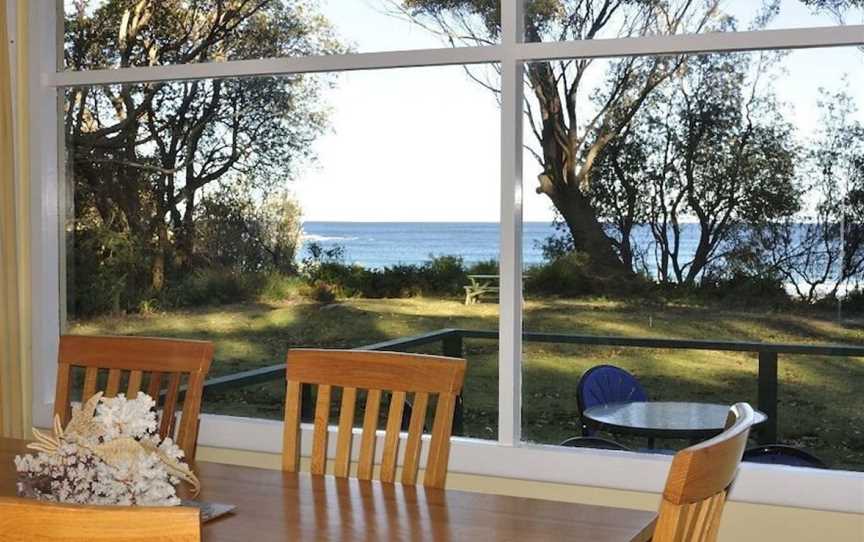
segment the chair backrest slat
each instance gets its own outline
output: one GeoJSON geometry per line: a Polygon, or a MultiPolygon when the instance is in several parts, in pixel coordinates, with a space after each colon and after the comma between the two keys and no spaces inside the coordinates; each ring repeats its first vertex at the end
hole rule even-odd
{"type": "Polygon", "coordinates": [[[396,482],[403,418],[408,407],[411,415],[404,449],[402,483],[415,485],[418,476],[422,438],[430,396],[437,396],[437,406],[423,485],[442,488],[446,480],[451,435],[457,395],[461,392],[466,367],[465,360],[446,357],[384,352],[296,349],[288,352],[286,375],[287,380],[283,458],[283,469],[295,472],[299,467],[300,437],[301,385],[312,385],[318,388],[312,448],[312,473],[319,474],[326,472],[327,454],[327,432],[333,388],[341,388],[341,401],[335,459],[333,472],[336,476],[347,477],[351,470],[351,451],[354,431],[353,424],[358,391],[363,389],[366,395],[357,466],[357,478],[369,481],[374,477],[377,439],[382,397],[389,396],[380,469],[380,481],[396,482]],[[408,403],[409,393],[413,399],[413,404],[408,403]]]}
{"type": "Polygon", "coordinates": [[[716,540],[718,528],[728,489],[733,482],[745,448],[750,429],[754,421],[754,412],[747,403],[738,403],[732,407],[730,420],[734,420],[723,433],[709,440],[682,450],[674,456],[665,487],[653,540],[657,542],[712,542],[716,540]]]}
{"type": "Polygon", "coordinates": [[[198,420],[203,392],[203,383],[212,361],[214,348],[211,342],[153,338],[84,336],[67,336],[60,337],[57,386],[55,398],[55,411],[64,425],[69,421],[71,400],[72,374],[73,368],[84,368],[84,379],[81,398],[84,402],[99,390],[100,371],[107,371],[104,392],[110,398],[119,392],[124,373],[128,372],[127,397],[134,398],[141,389],[143,378],[149,376],[148,394],[156,401],[162,412],[159,428],[160,438],[173,437],[188,459],[194,459],[198,430],[198,420]],[[180,401],[181,385],[183,377],[187,379],[180,426],[176,429],[177,411],[180,401]],[[162,399],[162,380],[167,380],[167,388],[162,399]]]}
{"type": "Polygon", "coordinates": [[[197,542],[201,540],[200,512],[197,508],[185,507],[168,507],[88,506],[44,503],[29,499],[0,497],[0,540],[20,541],[44,539],[49,532],[67,542],[148,542],[154,540],[169,542],[197,542]]]}
{"type": "Polygon", "coordinates": [[[175,417],[174,413],[178,400],[181,377],[181,373],[171,373],[168,378],[168,382],[165,395],[162,412],[162,416],[160,424],[160,434],[173,434],[172,429],[174,425],[175,417]]]}
{"type": "Polygon", "coordinates": [[[380,409],[381,393],[380,389],[368,390],[364,415],[357,475],[360,480],[371,480],[373,475],[376,441],[380,409]]]}
{"type": "Polygon", "coordinates": [[[428,404],[429,394],[422,392],[414,393],[414,401],[412,407],[412,413],[409,425],[409,431],[406,443],[403,462],[402,483],[411,485],[416,484],[419,469],[422,438],[428,404]]]}
{"type": "Polygon", "coordinates": [[[69,418],[70,414],[70,405],[71,379],[72,375],[71,367],[59,363],[55,394],[55,404],[54,409],[55,415],[59,414],[64,425],[69,418]]]}
{"type": "Polygon", "coordinates": [[[290,472],[297,472],[299,468],[300,446],[300,416],[301,394],[301,385],[299,382],[288,380],[286,392],[285,420],[283,431],[283,470],[290,472]]]}
{"type": "Polygon", "coordinates": [[[130,398],[135,398],[140,391],[143,378],[143,372],[139,370],[131,370],[129,374],[129,379],[128,379],[126,396],[130,398]]]}
{"type": "Polygon", "coordinates": [[[336,455],[334,467],[334,474],[339,477],[348,477],[350,471],[351,457],[351,453],[353,441],[353,424],[356,405],[357,389],[352,387],[350,388],[343,388],[342,393],[337,441],[336,455]]]}
{"type": "Polygon", "coordinates": [[[91,367],[86,367],[82,395],[81,399],[83,403],[90,399],[96,392],[98,376],[98,367],[89,366],[91,367]]]}
{"type": "Polygon", "coordinates": [[[392,483],[395,482],[399,447],[399,439],[400,435],[406,395],[405,391],[397,391],[392,394],[387,420],[380,475],[380,480],[384,482],[392,483]]]}
{"type": "Polygon", "coordinates": [[[147,390],[147,394],[154,398],[159,397],[162,387],[162,372],[154,372],[150,374],[150,377],[147,390]]]}
{"type": "Polygon", "coordinates": [[[449,395],[441,395],[438,400],[433,425],[426,477],[429,481],[425,485],[433,487],[439,487],[443,488],[446,477],[446,462],[441,459],[449,456],[450,446],[450,441],[448,437],[452,431],[453,414],[455,407],[455,396],[449,395]]]}
{"type": "Polygon", "coordinates": [[[107,397],[115,397],[119,391],[121,376],[122,378],[122,371],[118,369],[110,369],[108,373],[108,378],[106,386],[105,395],[107,397]]]}
{"type": "Polygon", "coordinates": [[[326,474],[326,464],[331,393],[331,386],[327,385],[320,385],[318,389],[314,419],[313,445],[312,449],[311,470],[313,474],[326,474]]]}

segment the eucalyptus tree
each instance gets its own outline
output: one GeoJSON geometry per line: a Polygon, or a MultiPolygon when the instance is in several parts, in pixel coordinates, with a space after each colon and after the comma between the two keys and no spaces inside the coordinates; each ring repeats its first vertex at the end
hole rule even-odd
{"type": "MultiPolygon", "coordinates": [[[[311,143],[327,125],[327,110],[320,97],[321,86],[331,83],[326,77],[296,75],[279,77],[118,84],[72,88],[66,91],[65,126],[69,167],[73,177],[78,236],[105,228],[128,235],[136,247],[137,263],[126,275],[130,290],[163,289],[170,270],[189,271],[195,264],[195,215],[202,193],[210,187],[237,179],[252,183],[252,189],[264,193],[290,176],[297,161],[309,155],[311,143]]],[[[344,52],[329,24],[308,0],[103,0],[96,2],[76,0],[65,21],[65,61],[68,69],[135,67],[344,52]]]]}
{"type": "MultiPolygon", "coordinates": [[[[572,248],[587,253],[599,272],[623,275],[631,273],[631,255],[625,242],[607,235],[597,207],[591,196],[591,184],[599,179],[595,173],[600,157],[628,127],[651,94],[686,63],[686,55],[629,57],[607,61],[588,58],[531,63],[526,66],[524,76],[529,93],[524,108],[536,145],[528,145],[543,172],[538,177],[537,192],[548,197],[565,226],[572,248]],[[600,87],[595,83],[599,76],[604,84],[600,87]]],[[[537,0],[526,3],[525,38],[528,42],[574,40],[702,32],[728,17],[719,10],[720,0],[537,0]]],[[[427,28],[440,33],[454,45],[472,45],[497,42],[500,34],[499,2],[495,0],[405,0],[396,3],[400,11],[427,28]]],[[[498,87],[472,72],[473,77],[497,93],[498,87]]]]}
{"type": "Polygon", "coordinates": [[[648,224],[652,239],[641,246],[642,252],[653,258],[659,281],[694,284],[713,266],[723,264],[726,257],[738,251],[755,229],[793,216],[799,210],[802,190],[795,170],[800,154],[793,125],[785,119],[784,111],[771,92],[770,66],[779,60],[774,53],[727,53],[695,55],[649,98],[625,131],[599,157],[591,193],[602,218],[613,226],[621,255],[632,254],[629,240],[634,224],[648,224]],[[684,245],[695,238],[695,246],[684,249],[684,245]]]}
{"type": "Polygon", "coordinates": [[[807,142],[803,168],[800,174],[806,181],[807,200],[801,214],[793,220],[782,221],[760,232],[761,245],[771,266],[779,272],[793,288],[799,298],[811,303],[823,297],[837,297],[842,288],[851,282],[858,281],[864,276],[864,124],[856,118],[857,106],[847,90],[830,92],[823,89],[819,105],[821,114],[818,129],[807,142]]]}

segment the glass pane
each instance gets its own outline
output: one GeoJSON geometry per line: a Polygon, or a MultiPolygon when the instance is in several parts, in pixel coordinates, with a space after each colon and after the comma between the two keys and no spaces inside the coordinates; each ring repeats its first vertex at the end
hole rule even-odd
{"type": "Polygon", "coordinates": [[[616,0],[525,0],[525,39],[530,42],[593,39],[606,39],[641,36],[816,27],[852,24],[864,24],[864,5],[855,0],[688,0],[622,2],[616,0]]]}
{"type": "MultiPolygon", "coordinates": [[[[242,383],[205,393],[204,412],[280,419],[284,400],[284,358],[288,347],[356,348],[415,337],[449,328],[498,329],[496,293],[488,290],[476,304],[465,306],[465,290],[474,275],[497,275],[499,235],[499,112],[489,91],[473,83],[462,66],[326,74],[68,89],[66,93],[68,237],[65,287],[70,331],[77,333],[121,334],[209,339],[217,345],[211,378],[276,365],[268,383],[242,383]]],[[[441,333],[409,345],[390,344],[386,349],[465,356],[469,362],[461,434],[487,438],[497,436],[497,346],[495,342],[463,341],[458,333],[441,333]]]]}
{"type": "Polygon", "coordinates": [[[603,437],[637,450],[675,450],[706,436],[677,432],[677,439],[647,437],[634,420],[628,428],[613,428],[612,412],[664,412],[663,421],[676,418],[660,402],[732,404],[742,400],[764,409],[770,420],[754,430],[754,439],[804,450],[837,468],[864,470],[862,439],[854,415],[864,407],[864,350],[810,352],[792,347],[778,356],[778,402],[758,390],[771,385],[770,356],[751,343],[864,346],[862,291],[864,266],[864,54],[858,48],[693,55],[683,58],[632,58],[531,64],[526,74],[525,187],[523,434],[527,441],[555,444],[586,435],[603,437]],[[595,371],[580,405],[580,382],[587,370],[608,364],[631,373],[635,386],[620,370],[595,371]],[[703,341],[697,344],[645,342],[646,338],[703,341]],[[647,399],[650,404],[610,408],[611,403],[629,404],[647,399]],[[637,341],[622,345],[619,336],[637,341]]]}
{"type": "MultiPolygon", "coordinates": [[[[486,2],[480,11],[458,8],[451,14],[438,12],[433,3],[420,0],[247,0],[240,2],[226,2],[222,0],[64,0],[65,36],[65,67],[77,70],[180,64],[350,53],[360,53],[445,47],[450,45],[449,37],[431,31],[429,17],[455,31],[463,25],[471,27],[498,19],[497,2],[486,2]]],[[[462,44],[476,45],[487,43],[476,40],[457,38],[462,44]]]]}

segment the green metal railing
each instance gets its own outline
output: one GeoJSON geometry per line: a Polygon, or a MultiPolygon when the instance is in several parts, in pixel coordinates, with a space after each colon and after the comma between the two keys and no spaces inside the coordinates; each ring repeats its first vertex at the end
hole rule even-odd
{"type": "MultiPolygon", "coordinates": [[[[806,355],[836,357],[864,357],[864,347],[841,345],[812,345],[747,342],[618,337],[526,332],[523,336],[523,342],[662,349],[742,352],[755,354],[754,360],[758,363],[758,385],[757,408],[767,415],[767,421],[761,426],[758,436],[760,443],[778,442],[778,355],[806,355]]],[[[464,339],[498,340],[498,331],[471,330],[446,328],[425,334],[375,343],[355,348],[357,350],[395,351],[404,352],[416,347],[439,343],[442,355],[453,357],[464,357],[464,339]]],[[[205,396],[255,384],[284,380],[285,376],[284,363],[209,379],[204,385],[205,396]]],[[[457,404],[454,422],[454,434],[464,434],[464,410],[461,398],[457,404]]],[[[311,400],[303,403],[311,405],[311,400]]]]}

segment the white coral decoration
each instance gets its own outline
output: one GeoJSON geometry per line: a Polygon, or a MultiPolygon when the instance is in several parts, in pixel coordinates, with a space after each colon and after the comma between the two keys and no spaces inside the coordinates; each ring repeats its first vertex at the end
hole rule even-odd
{"type": "Polygon", "coordinates": [[[140,392],[135,400],[128,400],[121,394],[113,398],[102,398],[97,405],[94,420],[104,427],[102,437],[109,440],[121,437],[142,438],[155,433],[157,425],[155,409],[156,403],[151,397],[140,392]]]}
{"type": "Polygon", "coordinates": [[[113,398],[103,398],[99,392],[80,408],[74,409],[69,423],[64,430],[57,417],[52,435],[33,429],[36,442],[27,446],[40,453],[16,457],[15,462],[19,475],[19,492],[44,501],[97,504],[159,506],[176,505],[180,503],[174,487],[182,480],[188,482],[196,495],[199,488],[198,480],[182,460],[183,453],[169,437],[160,442],[156,429],[155,400],[140,391],[135,399],[127,399],[121,394],[113,398]]]}

